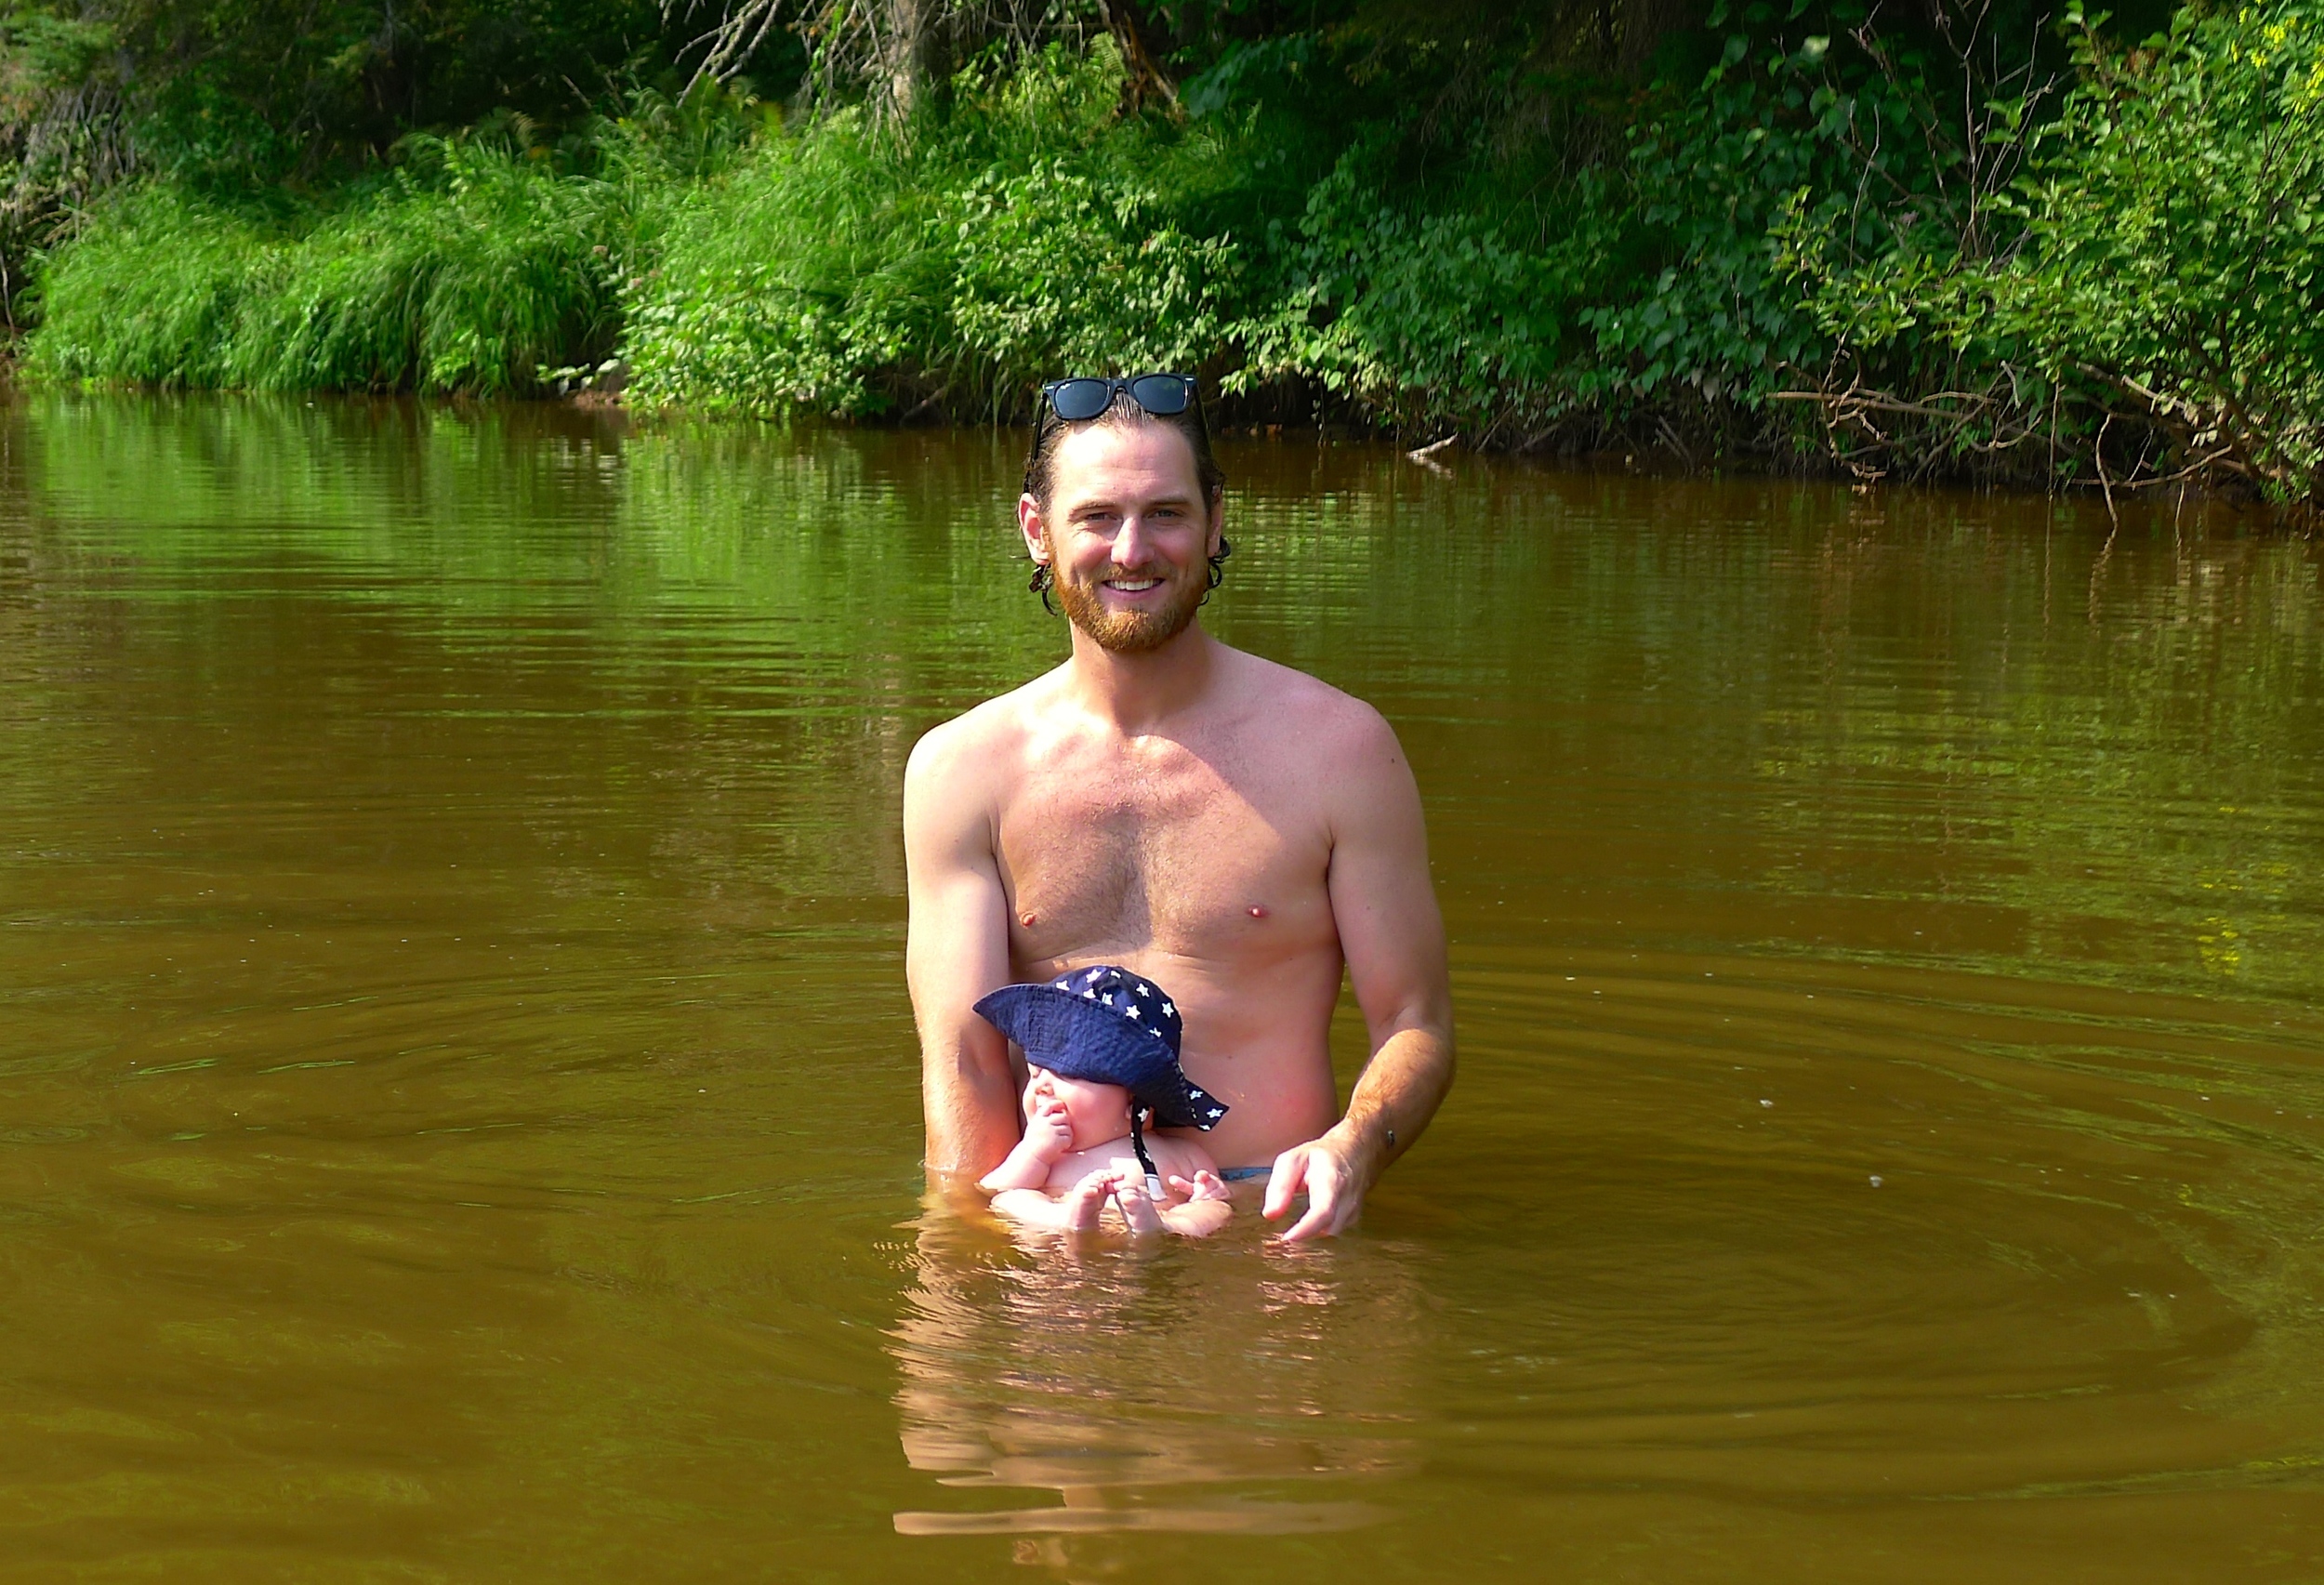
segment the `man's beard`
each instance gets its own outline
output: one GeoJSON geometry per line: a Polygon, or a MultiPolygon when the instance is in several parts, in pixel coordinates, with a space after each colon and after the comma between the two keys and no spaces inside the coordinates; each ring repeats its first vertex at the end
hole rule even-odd
{"type": "Polygon", "coordinates": [[[1118,654],[1149,654],[1163,647],[1192,625],[1208,591],[1208,576],[1197,575],[1169,581],[1170,599],[1151,609],[1114,610],[1103,605],[1098,584],[1082,584],[1063,576],[1053,585],[1069,620],[1106,652],[1118,654]]]}

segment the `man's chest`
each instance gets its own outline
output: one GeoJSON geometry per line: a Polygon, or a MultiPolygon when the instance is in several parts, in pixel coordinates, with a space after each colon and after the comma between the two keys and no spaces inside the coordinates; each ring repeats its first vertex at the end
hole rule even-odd
{"type": "Polygon", "coordinates": [[[1330,846],[1316,805],[1281,779],[1263,777],[1222,754],[1209,757],[1171,743],[1133,755],[1063,754],[1026,775],[999,818],[1000,859],[1013,905],[1012,936],[1022,959],[1150,947],[1203,957],[1258,920],[1284,922],[1327,906],[1323,890],[1330,846]]]}

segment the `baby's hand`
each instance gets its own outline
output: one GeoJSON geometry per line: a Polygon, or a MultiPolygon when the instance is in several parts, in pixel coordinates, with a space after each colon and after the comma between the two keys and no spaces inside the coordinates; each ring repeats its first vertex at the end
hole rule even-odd
{"type": "Polygon", "coordinates": [[[1072,1139],[1072,1127],[1066,1108],[1062,1101],[1051,1099],[1038,1104],[1027,1120],[1022,1144],[1034,1158],[1045,1164],[1053,1164],[1067,1153],[1072,1139]]]}
{"type": "Polygon", "coordinates": [[[1206,1200],[1224,1200],[1230,1197],[1227,1187],[1219,1176],[1209,1170],[1198,1170],[1192,1181],[1174,1175],[1168,1180],[1170,1189],[1181,1195],[1189,1203],[1206,1200]]]}

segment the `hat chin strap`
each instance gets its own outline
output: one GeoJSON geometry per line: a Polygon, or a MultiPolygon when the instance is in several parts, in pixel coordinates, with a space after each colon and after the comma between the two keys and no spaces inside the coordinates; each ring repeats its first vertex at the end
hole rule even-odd
{"type": "Polygon", "coordinates": [[[1157,1198],[1163,1196],[1164,1189],[1160,1176],[1144,1141],[1142,1119],[1142,1111],[1133,1099],[1130,1110],[1130,1136],[1134,1154],[1144,1170],[1150,1195],[1157,1198]]]}

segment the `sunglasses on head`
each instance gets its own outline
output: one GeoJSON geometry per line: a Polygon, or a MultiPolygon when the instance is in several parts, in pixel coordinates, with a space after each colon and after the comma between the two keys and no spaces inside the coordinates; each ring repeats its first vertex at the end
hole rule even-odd
{"type": "Polygon", "coordinates": [[[1197,383],[1193,376],[1166,373],[1152,373],[1128,377],[1078,376],[1048,382],[1042,388],[1043,396],[1061,421],[1077,422],[1094,418],[1107,410],[1118,393],[1127,392],[1141,408],[1155,416],[1172,416],[1185,412],[1195,398],[1197,383]]]}

